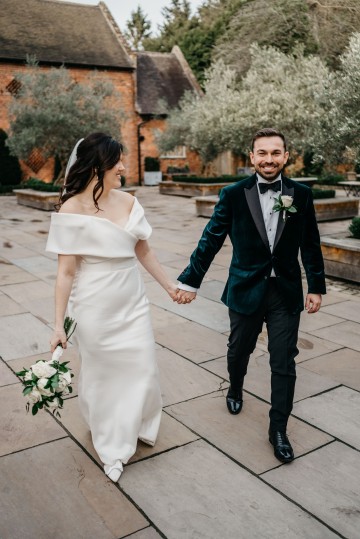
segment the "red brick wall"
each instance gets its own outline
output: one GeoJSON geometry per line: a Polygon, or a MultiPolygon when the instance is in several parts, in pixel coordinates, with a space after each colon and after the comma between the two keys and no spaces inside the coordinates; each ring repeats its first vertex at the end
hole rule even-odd
{"type": "MultiPolygon", "coordinates": [[[[120,95],[122,109],[124,114],[119,111],[119,120],[122,136],[122,141],[126,148],[126,152],[124,156],[124,164],[126,168],[126,178],[129,185],[137,183],[137,124],[140,120],[134,109],[134,76],[132,72],[108,71],[98,71],[96,76],[110,80],[120,95]]],[[[11,82],[18,72],[23,72],[26,68],[25,66],[8,64],[1,63],[0,66],[0,127],[7,132],[9,128],[8,106],[12,98],[10,93],[6,89],[7,84],[11,82]]],[[[88,75],[90,70],[78,68],[69,68],[69,71],[74,79],[79,82],[83,82],[88,75]]],[[[35,175],[42,179],[50,181],[52,177],[53,166],[49,166],[48,164],[35,175]]],[[[25,165],[23,167],[26,177],[32,174],[25,165]]],[[[44,70],[48,70],[48,67],[40,67],[44,70]]]]}
{"type": "MultiPolygon", "coordinates": [[[[141,133],[144,137],[144,139],[141,143],[141,160],[142,176],[143,178],[144,164],[144,158],[148,156],[153,157],[159,157],[159,151],[156,142],[156,132],[165,130],[166,123],[164,120],[158,119],[152,119],[141,128],[141,133]]],[[[198,175],[202,174],[203,167],[202,162],[199,156],[196,152],[186,149],[186,157],[182,158],[160,158],[161,170],[163,173],[167,173],[167,167],[170,166],[183,167],[189,165],[190,173],[198,175]]]]}

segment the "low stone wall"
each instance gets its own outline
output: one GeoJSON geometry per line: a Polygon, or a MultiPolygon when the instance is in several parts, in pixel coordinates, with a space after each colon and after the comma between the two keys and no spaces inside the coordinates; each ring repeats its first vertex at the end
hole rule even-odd
{"type": "Polygon", "coordinates": [[[343,235],[345,237],[337,237],[323,236],[321,239],[321,246],[324,259],[325,269],[326,276],[334,277],[360,283],[360,240],[343,235]]]}
{"type": "MultiPolygon", "coordinates": [[[[17,203],[23,205],[46,211],[54,211],[54,205],[59,202],[59,192],[45,192],[32,189],[16,189],[12,191],[16,195],[17,203]]],[[[125,187],[119,189],[130,194],[134,196],[137,189],[134,187],[125,187]]]]}
{"type": "Polygon", "coordinates": [[[188,197],[208,196],[213,195],[218,195],[221,189],[227,185],[229,185],[232,183],[213,183],[215,184],[201,183],[179,182],[173,181],[164,181],[159,184],[159,190],[160,194],[173,195],[188,197]]]}
{"type": "MultiPolygon", "coordinates": [[[[333,220],[348,219],[358,215],[359,209],[359,199],[351,199],[344,197],[339,197],[334,199],[320,199],[314,201],[316,216],[318,222],[333,220]]],[[[219,197],[215,195],[216,196],[203,196],[195,198],[196,206],[196,212],[198,216],[207,217],[211,217],[212,214],[219,197]]]]}
{"type": "Polygon", "coordinates": [[[316,216],[318,222],[344,219],[348,219],[358,215],[359,209],[359,199],[350,199],[346,197],[337,197],[335,198],[314,200],[316,216]]]}
{"type": "Polygon", "coordinates": [[[31,189],[16,189],[12,191],[16,195],[17,203],[23,205],[47,211],[54,211],[54,205],[59,202],[59,192],[47,192],[39,191],[31,189]]]}

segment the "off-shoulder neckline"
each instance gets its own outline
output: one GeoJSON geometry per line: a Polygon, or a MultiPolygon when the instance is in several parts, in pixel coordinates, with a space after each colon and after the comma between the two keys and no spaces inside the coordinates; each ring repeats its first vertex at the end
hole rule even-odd
{"type": "Polygon", "coordinates": [[[138,205],[138,201],[136,197],[134,197],[134,202],[131,209],[127,219],[124,225],[122,226],[118,224],[107,218],[101,217],[99,217],[95,215],[83,214],[67,212],[61,213],[56,213],[53,215],[59,215],[64,216],[66,215],[80,217],[85,217],[92,218],[110,223],[111,224],[122,230],[126,230],[135,207],[136,206],[138,205]]]}

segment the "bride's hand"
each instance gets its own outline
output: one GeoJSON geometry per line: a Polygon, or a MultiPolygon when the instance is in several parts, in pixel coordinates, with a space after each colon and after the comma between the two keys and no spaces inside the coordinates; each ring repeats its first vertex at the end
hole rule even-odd
{"type": "Polygon", "coordinates": [[[51,352],[53,352],[60,343],[65,350],[67,347],[67,341],[66,334],[64,330],[55,330],[51,338],[50,342],[51,348],[51,352]]]}
{"type": "Polygon", "coordinates": [[[176,285],[177,284],[171,283],[170,284],[167,289],[167,292],[172,300],[175,301],[177,301],[177,295],[178,289],[176,285]]]}

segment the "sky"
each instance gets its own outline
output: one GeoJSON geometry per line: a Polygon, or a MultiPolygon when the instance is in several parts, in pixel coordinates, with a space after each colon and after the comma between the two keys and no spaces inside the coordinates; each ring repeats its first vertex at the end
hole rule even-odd
{"type": "MultiPolygon", "coordinates": [[[[124,30],[126,22],[130,17],[131,12],[136,10],[139,5],[152,23],[152,30],[153,34],[157,33],[158,24],[162,23],[161,9],[170,3],[165,0],[103,0],[111,12],[121,30],[124,30]]],[[[99,0],[68,0],[74,3],[87,4],[95,5],[99,3],[99,0]]],[[[202,4],[204,0],[189,0],[193,14],[197,8],[202,4]]]]}

